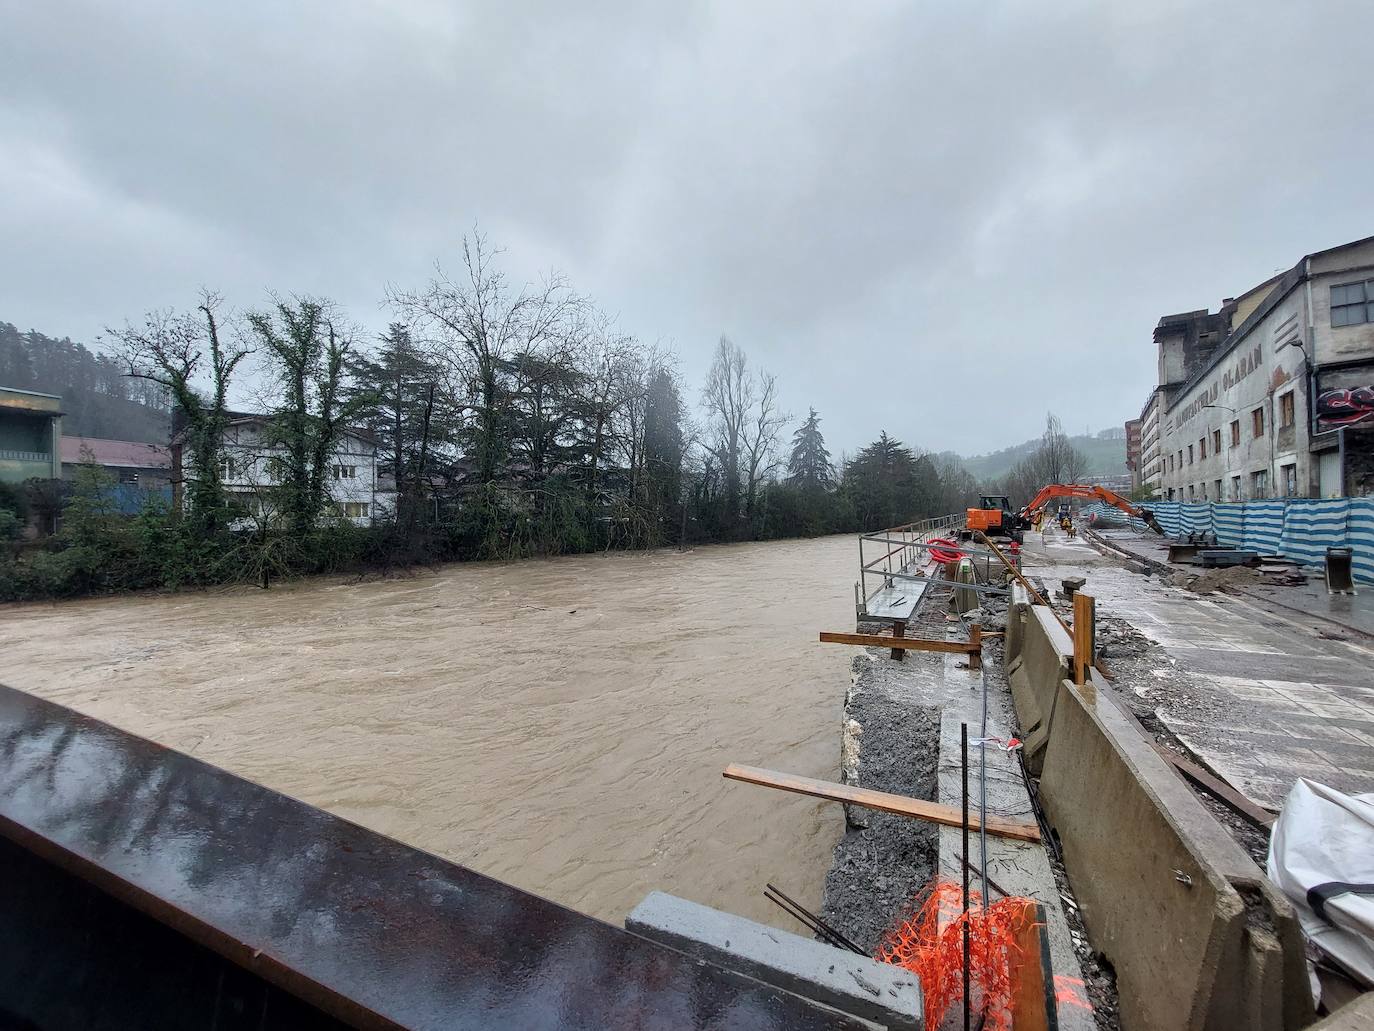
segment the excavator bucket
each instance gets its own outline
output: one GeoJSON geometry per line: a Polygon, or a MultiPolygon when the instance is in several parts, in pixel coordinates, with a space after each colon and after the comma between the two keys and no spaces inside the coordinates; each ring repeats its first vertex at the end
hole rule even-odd
{"type": "Polygon", "coordinates": [[[1146,508],[1141,508],[1139,516],[1155,533],[1166,536],[1166,532],[1160,524],[1152,511],[1146,508]]]}

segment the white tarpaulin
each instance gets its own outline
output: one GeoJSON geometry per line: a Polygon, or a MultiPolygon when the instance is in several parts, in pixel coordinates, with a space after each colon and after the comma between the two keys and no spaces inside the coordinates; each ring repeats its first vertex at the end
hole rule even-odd
{"type": "Polygon", "coordinates": [[[1374,983],[1374,794],[1348,795],[1314,781],[1299,778],[1286,798],[1281,815],[1273,825],[1266,872],[1297,908],[1303,931],[1315,945],[1365,981],[1374,983]]]}

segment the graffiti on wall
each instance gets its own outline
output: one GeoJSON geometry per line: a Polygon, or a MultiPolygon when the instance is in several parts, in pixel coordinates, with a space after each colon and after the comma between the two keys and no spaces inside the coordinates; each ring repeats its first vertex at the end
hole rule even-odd
{"type": "Polygon", "coordinates": [[[1318,396],[1316,410],[1319,422],[1331,426],[1349,426],[1374,420],[1374,386],[1323,390],[1318,396]]]}

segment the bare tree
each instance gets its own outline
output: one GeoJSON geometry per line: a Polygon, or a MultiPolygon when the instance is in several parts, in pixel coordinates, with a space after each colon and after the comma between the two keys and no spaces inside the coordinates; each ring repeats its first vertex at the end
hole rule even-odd
{"type": "Polygon", "coordinates": [[[746,472],[745,497],[745,509],[748,519],[754,518],[758,486],[776,471],[781,461],[778,450],[778,437],[781,430],[790,420],[791,416],[778,408],[776,378],[761,369],[756,378],[754,392],[758,398],[743,429],[743,450],[746,472]]]}
{"type": "Polygon", "coordinates": [[[509,382],[511,370],[534,373],[532,358],[548,359],[547,349],[563,345],[580,334],[586,304],[558,274],[551,274],[538,285],[514,290],[495,263],[501,251],[492,249],[481,234],[463,240],[463,275],[453,280],[439,267],[427,287],[417,291],[390,291],[390,303],[409,323],[437,332],[438,352],[467,384],[472,422],[466,443],[474,461],[477,480],[484,483],[493,481],[503,468],[509,431],[507,398],[514,386],[509,382]]]}
{"type": "Polygon", "coordinates": [[[252,350],[246,347],[223,344],[219,316],[220,296],[205,290],[196,314],[178,314],[168,311],[149,313],[139,328],[127,323],[123,331],[107,330],[130,377],[151,382],[167,392],[175,406],[173,432],[190,461],[183,460],[180,475],[192,515],[203,532],[211,536],[222,528],[227,513],[221,467],[225,429],[228,423],[227,396],[235,371],[252,350]]]}
{"type": "Polygon", "coordinates": [[[1042,486],[1046,484],[1075,482],[1085,471],[1086,459],[1072,444],[1057,416],[1048,412],[1046,419],[1046,425],[1037,454],[1039,472],[1043,477],[1042,486]]]}
{"type": "Polygon", "coordinates": [[[741,458],[744,446],[745,427],[755,400],[755,384],[748,374],[747,359],[743,351],[726,337],[721,336],[703,391],[702,403],[708,415],[710,437],[707,446],[711,451],[723,480],[722,486],[736,512],[742,483],[741,458]]]}

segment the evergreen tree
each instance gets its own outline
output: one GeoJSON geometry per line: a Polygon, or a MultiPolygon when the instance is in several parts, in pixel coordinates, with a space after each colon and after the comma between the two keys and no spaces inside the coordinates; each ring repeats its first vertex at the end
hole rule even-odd
{"type": "Polygon", "coordinates": [[[654,371],[648,382],[644,421],[644,455],[646,494],[645,502],[652,524],[659,528],[659,540],[673,537],[672,528],[681,516],[681,495],[684,440],[682,425],[682,404],[679,390],[671,371],[660,367],[654,371]]]}
{"type": "Polygon", "coordinates": [[[357,409],[356,425],[371,432],[379,441],[379,461],[394,476],[399,522],[409,524],[422,506],[428,475],[438,467],[436,457],[454,437],[455,407],[444,386],[444,379],[434,357],[415,343],[409,330],[402,323],[392,323],[386,335],[379,338],[380,348],[375,354],[357,354],[347,362],[351,379],[347,395],[357,409]]]}
{"type": "Polygon", "coordinates": [[[820,490],[828,491],[834,488],[834,470],[819,427],[820,420],[815,408],[810,408],[808,417],[794,433],[793,446],[788,465],[788,483],[805,490],[815,491],[820,490]]]}
{"type": "Polygon", "coordinates": [[[876,529],[904,524],[917,516],[917,459],[899,440],[890,437],[883,430],[879,439],[860,451],[847,467],[845,473],[845,488],[852,498],[861,526],[865,529],[876,529]]]}

